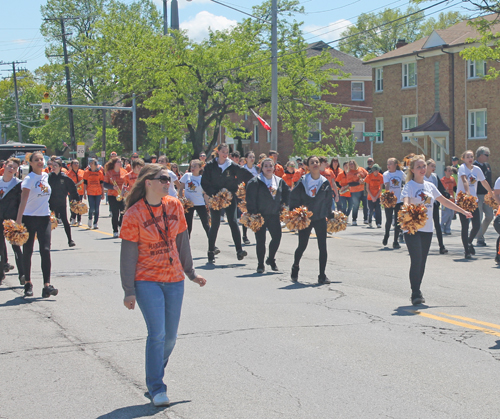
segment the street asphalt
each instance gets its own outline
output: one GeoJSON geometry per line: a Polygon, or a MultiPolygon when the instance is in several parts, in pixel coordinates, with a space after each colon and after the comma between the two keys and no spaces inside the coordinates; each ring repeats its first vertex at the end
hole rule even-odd
{"type": "MultiPolygon", "coordinates": [[[[298,236],[285,230],[276,261],[281,271],[258,275],[253,233],[246,258],[238,262],[227,223],[221,224],[217,245],[221,251],[214,266],[206,263],[207,242],[200,221],[195,218],[191,246],[197,272],[208,279],[203,289],[187,280],[178,340],[165,374],[171,407],[155,409],[148,398],[144,375],[145,324],[139,309],[130,312],[123,306],[119,270],[120,239],[112,239],[108,207],[101,204],[100,230],[72,227],[76,247],[69,249],[63,228],[57,227],[52,237],[52,282],[59,291],[59,296],[41,299],[42,283],[39,254],[33,254],[34,298],[24,299],[16,270],[9,272],[0,290],[0,375],[0,419],[136,418],[151,417],[178,419],[373,418],[500,418],[500,400],[497,387],[500,363],[499,269],[494,261],[496,233],[491,226],[486,238],[487,247],[478,247],[474,260],[465,260],[459,234],[460,220],[453,221],[451,236],[444,236],[449,253],[441,256],[434,237],[421,290],[428,303],[414,308],[410,303],[409,259],[405,244],[398,250],[382,246],[382,229],[368,229],[364,224],[329,237],[327,274],[332,284],[318,286],[318,249],[313,235],[302,260],[298,284],[291,283],[289,275],[298,236]]],[[[9,245],[10,263],[14,259],[9,245]]]]}

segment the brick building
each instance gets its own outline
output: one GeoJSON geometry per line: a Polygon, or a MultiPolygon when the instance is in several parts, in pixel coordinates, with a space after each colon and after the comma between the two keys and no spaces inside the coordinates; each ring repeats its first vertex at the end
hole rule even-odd
{"type": "MultiPolygon", "coordinates": [[[[500,79],[488,82],[482,77],[491,66],[499,70],[500,64],[493,62],[464,60],[460,55],[461,51],[472,44],[466,44],[467,38],[477,38],[478,33],[464,21],[443,30],[436,30],[431,35],[410,44],[399,42],[396,49],[366,62],[372,67],[373,87],[373,113],[375,128],[381,135],[374,144],[374,158],[385,168],[386,159],[393,156],[401,160],[408,153],[418,153],[434,159],[437,164],[437,172],[441,177],[445,166],[451,164],[452,155],[460,156],[467,149],[475,150],[482,145],[489,147],[492,152],[490,159],[494,176],[500,175],[500,153],[496,153],[494,144],[498,144],[500,132],[500,122],[494,118],[500,107],[500,79]]],[[[500,30],[500,25],[496,25],[493,32],[500,30]]],[[[494,19],[496,14],[485,18],[494,19]]]]}
{"type": "MultiPolygon", "coordinates": [[[[373,92],[371,70],[369,66],[364,65],[361,60],[336,50],[321,41],[310,45],[307,53],[311,56],[320,54],[322,50],[327,49],[333,57],[344,63],[341,67],[333,65],[334,68],[340,68],[343,72],[351,74],[348,78],[338,79],[337,75],[332,78],[332,85],[336,83],[337,87],[332,86],[328,89],[333,94],[324,96],[322,99],[335,104],[341,104],[349,108],[340,121],[336,120],[328,123],[321,123],[313,127],[309,135],[309,141],[328,144],[333,140],[322,138],[322,132],[329,132],[330,128],[338,126],[345,128],[354,127],[353,133],[357,141],[357,153],[369,155],[371,146],[368,138],[364,138],[362,133],[374,131],[374,121],[372,113],[372,98],[373,92]]],[[[257,156],[261,153],[268,153],[270,149],[270,135],[251,113],[243,117],[236,115],[232,118],[235,122],[243,119],[241,125],[246,132],[251,134],[250,138],[241,140],[244,151],[253,150],[257,156]]],[[[282,130],[278,122],[278,150],[281,162],[286,162],[287,158],[293,154],[293,142],[291,133],[282,130]]],[[[236,147],[237,138],[230,137],[222,131],[221,137],[232,147],[236,147]]],[[[270,118],[267,114],[261,116],[270,122],[270,118]]]]}

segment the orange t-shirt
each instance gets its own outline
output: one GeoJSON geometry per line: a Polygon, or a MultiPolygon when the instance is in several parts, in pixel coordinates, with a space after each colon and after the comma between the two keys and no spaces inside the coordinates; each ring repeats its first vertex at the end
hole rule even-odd
{"type": "MultiPolygon", "coordinates": [[[[109,170],[104,176],[104,182],[111,184],[113,184],[113,179],[121,190],[122,186],[123,188],[124,180],[124,176],[128,174],[127,173],[125,169],[121,168],[120,167],[120,171],[118,173],[114,170],[109,170]]],[[[113,189],[109,189],[108,192],[108,196],[115,196],[119,195],[117,191],[113,189]]]]}
{"type": "Polygon", "coordinates": [[[319,173],[326,178],[329,182],[331,187],[333,188],[333,182],[334,182],[336,177],[335,176],[333,170],[330,168],[328,167],[323,171],[319,173]]]}
{"type": "Polygon", "coordinates": [[[132,169],[131,164],[127,164],[127,167],[126,165],[125,169],[128,173],[132,172],[132,169]]]}
{"type": "Polygon", "coordinates": [[[130,190],[135,183],[138,177],[138,174],[137,174],[132,171],[130,172],[124,176],[124,185],[127,186],[128,190],[130,190]]]}
{"type": "MultiPolygon", "coordinates": [[[[78,169],[76,173],[73,169],[71,169],[67,172],[67,176],[71,178],[75,184],[80,181],[83,180],[84,172],[82,169],[78,169]]],[[[79,195],[83,195],[84,194],[84,190],[83,181],[77,188],[78,193],[79,195]]]]}
{"type": "Polygon", "coordinates": [[[336,179],[336,183],[337,181],[340,185],[341,187],[339,190],[339,194],[344,197],[351,197],[350,189],[348,186],[347,176],[346,176],[345,172],[341,170],[339,174],[336,179]],[[341,191],[344,190],[344,192],[341,191]]]}
{"type": "Polygon", "coordinates": [[[87,195],[95,196],[98,195],[102,195],[103,191],[102,187],[101,182],[104,181],[104,176],[101,170],[93,171],[88,169],[84,171],[84,175],[83,179],[87,182],[87,195]]]}
{"type": "Polygon", "coordinates": [[[446,191],[450,194],[450,198],[449,199],[454,202],[454,192],[453,188],[457,185],[455,180],[451,175],[448,179],[445,175],[441,180],[442,184],[446,191]]]}
{"type": "Polygon", "coordinates": [[[295,174],[296,173],[290,173],[286,171],[282,177],[283,180],[291,189],[293,185],[293,178],[295,174]]]}
{"type": "Polygon", "coordinates": [[[180,261],[176,243],[176,236],[187,229],[183,206],[177,198],[167,196],[162,199],[162,205],[155,207],[151,207],[154,216],[160,228],[165,229],[163,214],[164,208],[168,225],[167,244],[161,237],[143,199],[139,201],[125,212],[119,238],[133,242],[138,243],[139,253],[135,276],[135,281],[170,282],[178,282],[184,280],[184,272],[180,261]]]}
{"type": "MultiPolygon", "coordinates": [[[[364,169],[360,167],[356,170],[352,170],[348,171],[346,175],[347,179],[347,183],[358,182],[362,179],[364,179],[368,174],[368,172],[364,169]]],[[[358,185],[354,186],[350,186],[350,192],[352,193],[357,192],[364,191],[364,183],[362,182],[358,185]]]]}
{"type": "Polygon", "coordinates": [[[279,165],[281,164],[276,163],[275,166],[274,174],[279,177],[282,178],[285,172],[283,166],[279,165]]]}
{"type": "MultiPolygon", "coordinates": [[[[384,183],[383,179],[383,175],[379,173],[375,177],[375,173],[370,173],[365,179],[365,183],[368,184],[369,190],[372,195],[377,195],[381,189],[384,183]]],[[[368,200],[372,200],[372,199],[369,193],[368,196],[368,200]]]]}
{"type": "Polygon", "coordinates": [[[5,167],[2,167],[0,170],[0,176],[3,176],[5,169],[5,167]]]}
{"type": "Polygon", "coordinates": [[[296,170],[292,179],[293,183],[295,183],[299,181],[304,174],[306,174],[305,170],[302,168],[300,168],[296,170]]]}

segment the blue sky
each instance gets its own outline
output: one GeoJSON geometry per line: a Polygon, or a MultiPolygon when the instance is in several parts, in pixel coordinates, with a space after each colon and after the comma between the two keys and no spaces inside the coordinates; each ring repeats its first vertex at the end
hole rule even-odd
{"type": "MultiPolygon", "coordinates": [[[[0,9],[0,62],[19,61],[27,61],[23,66],[30,70],[34,70],[47,62],[44,52],[44,41],[39,30],[41,23],[40,7],[47,0],[23,0],[11,1],[3,0],[0,9]]],[[[305,9],[306,14],[300,17],[304,24],[303,28],[305,38],[312,42],[320,40],[331,41],[338,39],[341,32],[357,20],[358,15],[365,12],[378,12],[387,7],[406,9],[409,4],[408,0],[343,0],[336,2],[321,0],[300,0],[305,9]]],[[[181,28],[187,30],[190,37],[196,40],[200,40],[207,35],[209,26],[213,29],[222,29],[227,28],[244,19],[245,15],[208,0],[194,0],[190,2],[179,0],[179,9],[181,28]]],[[[261,2],[253,0],[219,0],[227,4],[248,13],[252,13],[251,7],[261,2]]],[[[457,10],[470,14],[467,10],[461,8],[459,0],[455,0],[431,9],[427,12],[428,16],[451,5],[446,11],[457,10]]],[[[154,0],[158,7],[162,9],[162,0],[154,0]]],[[[421,8],[431,5],[432,2],[421,3],[421,8]]],[[[124,0],[125,3],[131,3],[131,0],[124,0]]]]}

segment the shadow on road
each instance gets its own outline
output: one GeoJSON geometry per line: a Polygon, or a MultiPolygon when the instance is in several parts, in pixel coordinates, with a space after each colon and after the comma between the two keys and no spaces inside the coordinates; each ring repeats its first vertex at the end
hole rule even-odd
{"type": "Polygon", "coordinates": [[[207,270],[225,269],[230,268],[237,268],[242,267],[247,265],[243,264],[236,264],[220,265],[210,264],[206,263],[208,264],[197,266],[196,265],[196,269],[207,270]]]}
{"type": "Polygon", "coordinates": [[[280,275],[283,273],[271,271],[267,271],[263,273],[260,273],[254,272],[250,274],[238,275],[235,277],[240,278],[250,278],[257,277],[255,278],[261,277],[272,276],[276,275],[280,275]]]}
{"type": "Polygon", "coordinates": [[[41,297],[29,298],[25,299],[22,295],[11,300],[7,301],[4,303],[0,304],[0,307],[18,306],[20,305],[29,304],[40,301],[40,300],[49,301],[54,301],[56,300],[43,298],[41,297]]]}
{"type": "Polygon", "coordinates": [[[496,349],[496,350],[500,349],[500,340],[497,340],[495,345],[491,347],[488,348],[490,349],[496,349]]]}
{"type": "Polygon", "coordinates": [[[394,316],[412,316],[417,315],[416,311],[418,310],[422,310],[430,308],[432,308],[424,304],[422,304],[415,306],[411,305],[407,306],[401,306],[397,308],[396,308],[392,314],[394,316]]]}
{"type": "MultiPolygon", "coordinates": [[[[296,282],[297,283],[292,283],[286,286],[279,288],[281,290],[294,290],[308,288],[315,288],[324,286],[329,284],[310,283],[306,283],[296,282]]],[[[343,283],[340,281],[331,281],[330,284],[338,284],[343,283]]]]}
{"type": "MultiPolygon", "coordinates": [[[[169,408],[167,407],[156,407],[151,403],[146,403],[148,404],[130,406],[117,409],[107,414],[99,416],[97,419],[110,419],[114,418],[119,419],[132,419],[144,417],[155,416],[160,412],[169,408]]],[[[182,401],[170,403],[170,408],[178,404],[190,403],[190,400],[186,400],[182,401]]]]}

